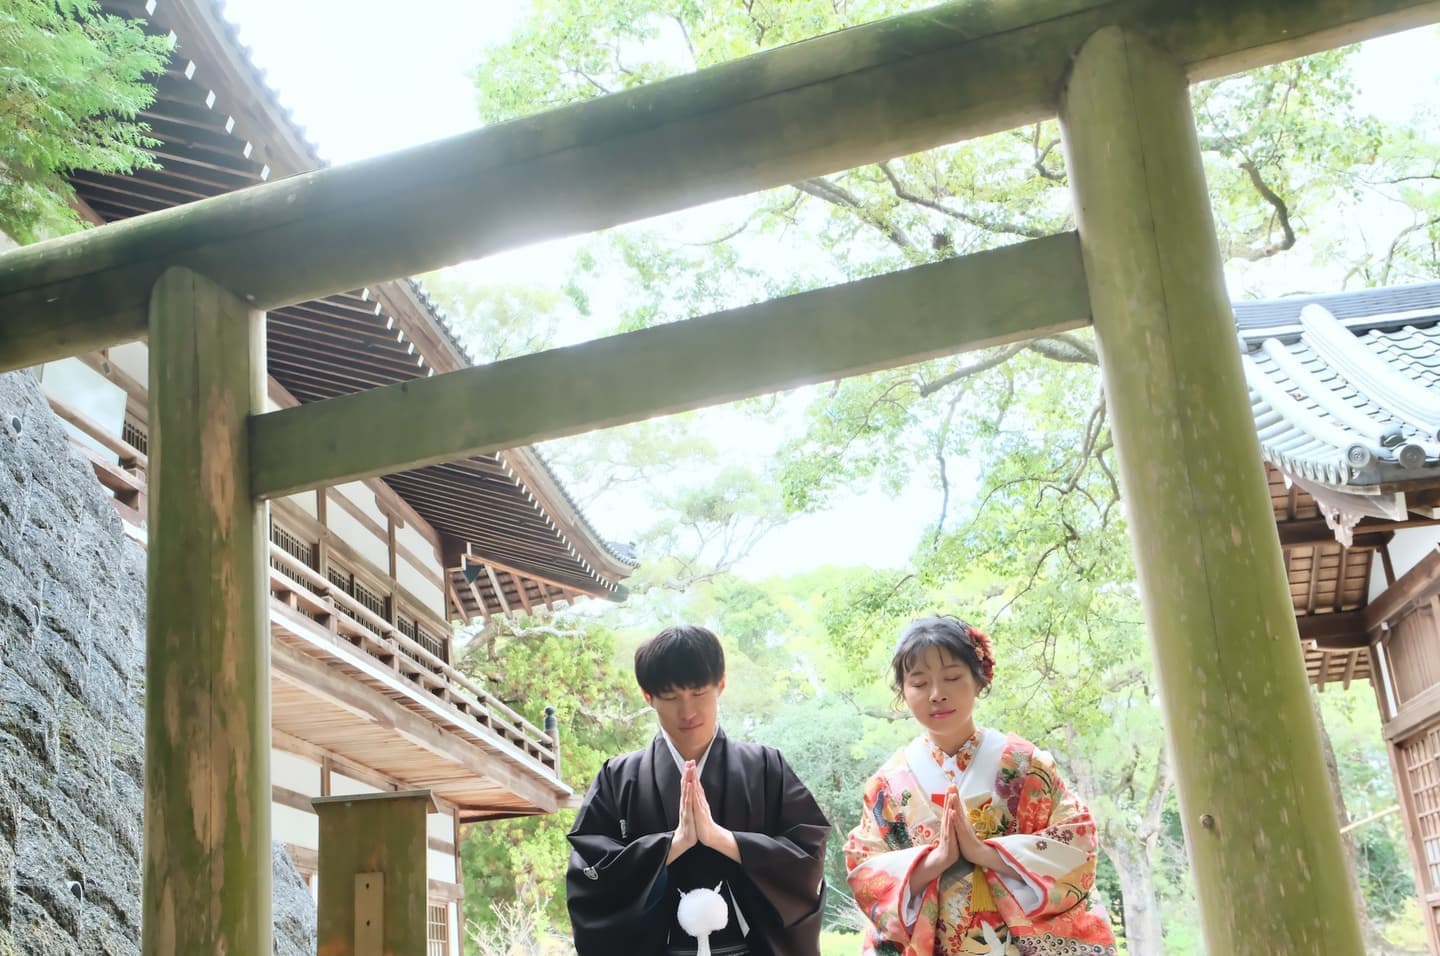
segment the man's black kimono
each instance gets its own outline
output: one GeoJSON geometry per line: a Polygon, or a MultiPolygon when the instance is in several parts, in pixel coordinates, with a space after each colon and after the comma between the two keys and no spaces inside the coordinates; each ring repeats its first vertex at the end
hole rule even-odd
{"type": "Polygon", "coordinates": [[[694,941],[674,920],[680,892],[724,883],[723,895],[734,904],[726,932],[710,938],[716,954],[741,940],[735,907],[750,931],[742,939],[753,956],[817,956],[824,887],[824,854],[829,825],[810,794],[775,748],[730,741],[718,729],[700,777],[714,821],[733,832],[741,857],[739,864],[699,843],[666,866],[672,833],[678,824],[681,772],[664,738],[658,734],[648,748],[606,761],[587,793],[569,838],[573,848],[567,874],[567,900],[579,956],[660,956],[671,946],[694,948],[694,941]]]}

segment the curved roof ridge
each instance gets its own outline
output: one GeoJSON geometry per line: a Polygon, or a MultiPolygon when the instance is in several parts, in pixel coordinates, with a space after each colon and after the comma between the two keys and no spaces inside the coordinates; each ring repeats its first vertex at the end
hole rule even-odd
{"type": "Polygon", "coordinates": [[[1332,454],[1315,458],[1316,463],[1324,466],[1329,473],[1340,477],[1336,483],[1345,484],[1350,468],[1363,469],[1372,464],[1377,452],[1354,433],[1338,426],[1307,408],[1257,368],[1250,355],[1242,355],[1247,380],[1251,389],[1269,409],[1279,414],[1307,443],[1312,442],[1332,450],[1332,454]]]}
{"type": "Polygon", "coordinates": [[[1387,425],[1340,398],[1335,391],[1304,366],[1284,344],[1274,337],[1262,342],[1261,348],[1290,379],[1295,386],[1300,389],[1328,415],[1356,434],[1366,444],[1382,447],[1390,447],[1403,441],[1403,430],[1397,425],[1387,425]]]}
{"type": "Polygon", "coordinates": [[[1305,342],[1362,393],[1374,395],[1385,402],[1398,416],[1424,431],[1427,442],[1440,438],[1440,395],[1425,386],[1406,378],[1372,351],[1365,342],[1347,329],[1324,307],[1310,303],[1302,308],[1300,316],[1305,342]]]}

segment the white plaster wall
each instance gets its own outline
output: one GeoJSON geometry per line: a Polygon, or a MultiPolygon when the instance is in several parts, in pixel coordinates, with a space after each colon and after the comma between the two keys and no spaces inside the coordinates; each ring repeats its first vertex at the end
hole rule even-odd
{"type": "Polygon", "coordinates": [[[427,849],[427,858],[428,862],[427,871],[428,878],[448,883],[455,883],[454,859],[451,855],[432,849],[427,849]]]}
{"type": "Polygon", "coordinates": [[[271,777],[274,785],[312,796],[318,796],[321,791],[321,771],[319,765],[303,757],[272,748],[271,777]]]}
{"type": "Polygon", "coordinates": [[[331,772],[331,795],[336,796],[382,792],[377,788],[338,773],[331,772]]]}
{"type": "MultiPolygon", "coordinates": [[[[1399,529],[1388,545],[1394,571],[1397,579],[1411,569],[1440,543],[1440,526],[1399,529]]],[[[1385,590],[1386,586],[1382,560],[1377,552],[1372,562],[1369,595],[1369,601],[1373,601],[1385,590]]]]}
{"type": "Polygon", "coordinates": [[[425,563],[421,567],[431,570],[438,575],[442,570],[440,562],[434,559],[435,549],[435,544],[415,527],[409,524],[397,526],[396,535],[397,544],[405,548],[425,563]]]}
{"type": "MultiPolygon", "coordinates": [[[[303,757],[272,748],[271,772],[272,784],[310,796],[319,796],[321,789],[321,773],[319,765],[303,757]]],[[[272,840],[318,850],[318,818],[313,814],[277,803],[272,803],[272,840]]]]}
{"type": "Polygon", "coordinates": [[[285,497],[281,499],[292,504],[313,518],[318,518],[316,499],[316,492],[308,491],[285,497]]]}
{"type": "Polygon", "coordinates": [[[351,482],[334,486],[333,490],[354,504],[381,528],[388,527],[388,519],[378,507],[375,501],[375,493],[362,482],[351,482]]]}
{"type": "MultiPolygon", "coordinates": [[[[126,394],[121,388],[76,358],[68,358],[38,366],[36,370],[41,386],[45,393],[94,421],[108,434],[117,438],[121,437],[126,406],[126,394]]],[[[114,454],[73,426],[62,422],[69,434],[102,454],[106,460],[118,460],[114,454]]]]}
{"type": "MultiPolygon", "coordinates": [[[[428,878],[448,883],[456,882],[455,859],[453,855],[430,849],[428,853],[428,878]]],[[[454,842],[454,817],[447,812],[431,813],[427,818],[427,836],[443,841],[448,844],[454,842]]]]}
{"type": "Polygon", "coordinates": [[[443,618],[445,614],[444,592],[431,576],[416,569],[412,563],[402,557],[397,560],[396,570],[398,583],[417,599],[423,602],[425,609],[443,618]]]}
{"type": "Polygon", "coordinates": [[[148,389],[148,346],[141,342],[132,342],[111,347],[107,354],[110,362],[121,371],[148,389]]]}
{"type": "Polygon", "coordinates": [[[370,563],[382,574],[388,574],[389,562],[388,542],[379,538],[339,505],[332,502],[327,507],[327,525],[348,545],[370,563]]]}
{"type": "Polygon", "coordinates": [[[272,840],[292,844],[313,850],[318,849],[318,817],[314,814],[272,802],[272,840]]]}
{"type": "Polygon", "coordinates": [[[427,830],[430,836],[449,842],[453,842],[453,818],[447,813],[431,813],[427,819],[427,830]]]}

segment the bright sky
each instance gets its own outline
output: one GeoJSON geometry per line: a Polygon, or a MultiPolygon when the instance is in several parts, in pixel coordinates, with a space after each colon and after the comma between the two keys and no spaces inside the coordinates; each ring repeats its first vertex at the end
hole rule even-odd
{"type": "MultiPolygon", "coordinates": [[[[472,70],[484,48],[507,39],[528,6],[518,0],[362,0],[225,0],[226,13],[259,67],[325,159],[338,164],[471,129],[478,125],[472,70]]],[[[794,572],[818,562],[881,566],[902,564],[926,523],[933,520],[939,507],[935,491],[918,487],[895,501],[877,492],[851,501],[828,513],[804,517],[771,535],[741,570],[755,576],[794,572]]],[[[1440,38],[1433,27],[1368,43],[1357,59],[1357,75],[1366,109],[1388,118],[1406,119],[1424,94],[1440,88],[1440,38]]],[[[461,268],[475,280],[552,285],[581,240],[564,240],[518,250],[461,268]]],[[[623,539],[631,530],[623,508],[608,508],[589,514],[604,534],[623,539]]],[[[1338,279],[1315,270],[1299,270],[1282,279],[1285,288],[1337,289],[1338,279]]],[[[1232,291],[1266,289],[1276,279],[1231,274],[1232,291]]],[[[747,448],[743,432],[723,437],[736,449],[747,448]]]]}

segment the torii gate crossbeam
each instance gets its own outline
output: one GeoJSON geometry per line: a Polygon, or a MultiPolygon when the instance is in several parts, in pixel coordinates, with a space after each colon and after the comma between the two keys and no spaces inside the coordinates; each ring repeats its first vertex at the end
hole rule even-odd
{"type": "MultiPolygon", "coordinates": [[[[1080,214],[1080,232],[985,255],[1046,283],[1045,264],[1071,263],[1049,308],[1010,292],[973,259],[828,291],[836,326],[786,299],[731,316],[717,338],[692,329],[532,357],[524,368],[581,369],[592,355],[613,375],[672,357],[647,351],[658,340],[682,354],[705,342],[747,394],[1083,322],[1073,265],[1078,242],[1111,401],[1119,403],[1113,426],[1142,567],[1141,580],[1208,941],[1216,952],[1358,953],[1358,926],[1345,897],[1335,821],[1325,816],[1324,777],[1272,524],[1259,514],[1259,459],[1212,440],[1248,433],[1240,378],[1185,91],[1188,82],[1440,19],[1435,0],[1016,0],[954,4],[842,32],[656,85],[361,163],[310,174],[0,255],[0,371],[151,335],[153,372],[192,414],[153,415],[152,492],[147,738],[145,953],[248,952],[268,949],[269,779],[263,753],[268,687],[262,553],[255,547],[266,495],[336,477],[265,462],[274,449],[326,423],[349,435],[373,433],[372,411],[413,418],[489,397],[505,371],[467,370],[414,386],[261,416],[255,376],[263,355],[262,310],[442,266],[548,237],[596,229],[1061,115],[1080,214]],[[967,276],[987,312],[967,328],[937,331],[934,308],[895,345],[878,346],[864,319],[896,326],[937,276],[967,276]],[[815,350],[770,319],[799,315],[801,327],[856,336],[850,346],[815,350]],[[773,333],[790,348],[759,370],[745,368],[748,340],[773,333]],[[1189,521],[1176,524],[1150,482],[1187,496],[1189,521]],[[1185,454],[1150,454],[1168,435],[1180,437],[1185,454]],[[1195,568],[1174,559],[1185,548],[1202,558],[1195,568]],[[992,313],[1026,301],[1017,320],[992,313]],[[1276,751],[1277,721],[1289,746],[1276,751]]],[[[560,403],[510,437],[462,429],[420,444],[396,442],[345,464],[342,474],[381,472],[510,439],[528,441],[732,397],[713,375],[704,388],[673,378],[618,407],[574,411],[560,403]]]]}

